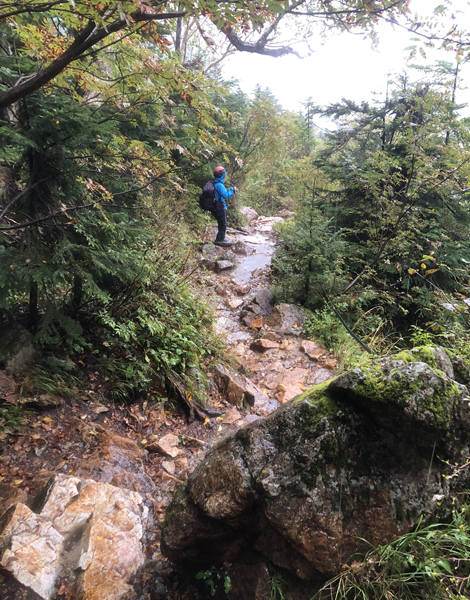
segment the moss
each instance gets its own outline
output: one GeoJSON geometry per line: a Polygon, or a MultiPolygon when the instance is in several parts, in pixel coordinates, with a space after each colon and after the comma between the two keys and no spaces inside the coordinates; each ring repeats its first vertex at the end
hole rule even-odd
{"type": "Polygon", "coordinates": [[[334,400],[333,400],[328,392],[328,389],[331,383],[335,378],[334,378],[314,386],[296,398],[294,404],[307,401],[309,406],[309,416],[307,424],[309,428],[319,422],[324,417],[331,419],[335,417],[340,409],[340,405],[334,400]]]}
{"type": "MultiPolygon", "coordinates": [[[[410,397],[420,391],[426,383],[418,379],[411,384],[409,378],[404,374],[393,379],[384,376],[380,368],[374,368],[362,369],[367,375],[366,379],[355,386],[354,393],[367,398],[375,402],[383,402],[406,405],[410,397]]],[[[460,394],[456,384],[451,381],[443,379],[444,373],[435,369],[434,371],[441,377],[441,386],[434,388],[432,395],[420,397],[420,405],[423,411],[429,411],[434,416],[435,422],[439,427],[448,429],[452,415],[449,409],[449,401],[460,394]]]]}
{"type": "Polygon", "coordinates": [[[424,362],[432,368],[437,368],[437,362],[436,358],[434,354],[433,347],[427,346],[422,346],[415,349],[415,353],[418,355],[422,362],[424,362]]]}
{"type": "Polygon", "coordinates": [[[432,396],[424,399],[422,405],[424,409],[432,413],[438,425],[448,430],[452,416],[452,412],[448,410],[449,401],[458,396],[460,393],[458,386],[454,383],[449,381],[444,381],[441,390],[436,390],[432,396]]]}
{"type": "Polygon", "coordinates": [[[427,364],[432,368],[437,367],[437,362],[436,358],[434,354],[434,347],[430,346],[421,346],[415,348],[411,351],[406,350],[398,353],[391,358],[401,360],[408,364],[414,362],[423,362],[427,364]]]}
{"type": "Polygon", "coordinates": [[[393,359],[401,360],[406,363],[416,362],[416,360],[414,356],[409,353],[409,351],[403,351],[393,356],[393,359]]]}
{"type": "Polygon", "coordinates": [[[418,381],[409,386],[407,375],[404,375],[392,380],[384,376],[380,368],[374,369],[365,369],[362,371],[368,375],[366,379],[355,386],[354,393],[358,395],[363,396],[375,402],[383,402],[401,404],[407,403],[404,394],[412,394],[418,392],[422,384],[418,381]]]}

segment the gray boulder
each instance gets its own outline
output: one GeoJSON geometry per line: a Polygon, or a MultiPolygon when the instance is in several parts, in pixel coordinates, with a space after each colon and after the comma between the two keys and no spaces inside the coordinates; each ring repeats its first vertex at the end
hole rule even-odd
{"type": "Polygon", "coordinates": [[[269,317],[266,321],[266,324],[278,333],[294,335],[297,336],[301,334],[303,326],[306,320],[306,313],[301,309],[293,305],[287,304],[281,304],[274,307],[269,317]]]}
{"type": "Polygon", "coordinates": [[[20,374],[26,371],[34,362],[38,360],[39,354],[38,350],[33,344],[33,335],[21,326],[14,323],[0,326],[0,369],[5,369],[8,374],[20,374]]]}
{"type": "MultiPolygon", "coordinates": [[[[395,357],[371,362],[311,389],[265,418],[246,426],[211,450],[178,492],[166,514],[162,544],[163,552],[181,568],[195,572],[211,565],[224,565],[230,572],[240,570],[243,565],[273,565],[283,570],[291,580],[292,590],[297,585],[313,594],[319,583],[339,573],[350,557],[369,548],[364,539],[374,545],[385,543],[413,529],[422,517],[424,521],[448,518],[470,480],[468,470],[461,470],[458,477],[444,477],[454,473],[450,465],[460,463],[470,441],[470,398],[467,389],[438,368],[434,349],[424,349],[418,352],[404,352],[395,357]]],[[[246,597],[270,598],[259,594],[259,583],[246,597]]],[[[239,597],[240,592],[234,589],[228,597],[239,597]]]]}

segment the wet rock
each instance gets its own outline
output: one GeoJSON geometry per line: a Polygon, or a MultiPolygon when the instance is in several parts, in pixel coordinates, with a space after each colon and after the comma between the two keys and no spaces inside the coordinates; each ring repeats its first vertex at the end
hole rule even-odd
{"type": "Polygon", "coordinates": [[[246,326],[251,326],[253,322],[260,316],[267,317],[272,313],[272,294],[267,290],[260,290],[253,299],[246,303],[239,316],[246,326]]]}
{"type": "Polygon", "coordinates": [[[192,448],[200,448],[204,447],[205,443],[204,441],[190,436],[185,436],[184,441],[184,443],[185,447],[192,448]]]}
{"type": "Polygon", "coordinates": [[[258,318],[251,322],[250,326],[257,329],[261,329],[263,326],[264,322],[264,318],[262,315],[258,317],[258,318]]]}
{"type": "Polygon", "coordinates": [[[301,334],[303,326],[306,320],[306,315],[304,311],[294,305],[286,304],[281,304],[273,308],[272,313],[266,321],[266,324],[274,330],[280,333],[293,335],[297,336],[301,334]]]}
{"type": "Polygon", "coordinates": [[[179,457],[174,461],[175,468],[178,473],[185,472],[188,470],[189,462],[187,458],[185,457],[179,457]]]}
{"type": "Polygon", "coordinates": [[[174,458],[180,454],[181,450],[178,448],[179,440],[177,436],[173,434],[167,434],[159,440],[153,443],[146,446],[146,451],[153,453],[158,453],[169,457],[174,458]]]}
{"type": "Polygon", "coordinates": [[[235,253],[231,250],[229,250],[224,254],[223,258],[231,262],[235,265],[237,261],[237,257],[235,253]]]}
{"type": "Polygon", "coordinates": [[[232,367],[218,365],[214,371],[213,378],[215,384],[220,392],[230,404],[237,406],[243,406],[244,402],[252,406],[256,403],[263,403],[266,399],[265,394],[256,387],[249,379],[235,371],[232,367]]]}
{"type": "Polygon", "coordinates": [[[244,285],[235,286],[233,289],[233,290],[237,295],[242,296],[247,294],[250,290],[251,289],[249,285],[248,284],[244,285]]]}
{"type": "Polygon", "coordinates": [[[267,350],[278,349],[280,348],[280,344],[276,342],[266,339],[261,338],[255,340],[250,344],[250,348],[254,350],[259,352],[263,352],[267,350]]]}
{"type": "Polygon", "coordinates": [[[225,286],[223,285],[217,284],[215,287],[215,289],[216,293],[220,296],[227,296],[229,292],[225,286]]]}
{"type": "Polygon", "coordinates": [[[211,271],[215,271],[216,264],[215,260],[214,260],[207,258],[202,258],[199,263],[199,265],[207,270],[211,271]]]}
{"type": "Polygon", "coordinates": [[[272,311],[272,294],[266,288],[257,293],[253,300],[253,303],[261,307],[263,311],[262,315],[266,316],[270,315],[272,311]]]}
{"type": "Polygon", "coordinates": [[[259,218],[259,214],[252,208],[247,206],[240,208],[240,212],[248,219],[249,223],[250,223],[258,218],[259,218]]]}
{"type": "Polygon", "coordinates": [[[232,248],[233,252],[236,254],[246,256],[249,254],[248,250],[246,246],[246,245],[239,241],[237,242],[236,242],[232,248]]]}
{"type": "Polygon", "coordinates": [[[11,572],[20,582],[29,587],[46,600],[52,597],[61,580],[74,581],[76,600],[119,600],[128,596],[133,589],[129,582],[144,562],[142,539],[149,511],[139,494],[107,484],[63,475],[53,477],[33,503],[39,514],[21,504],[14,505],[0,520],[0,549],[2,566],[11,572]]]}
{"type": "Polygon", "coordinates": [[[300,347],[311,360],[318,361],[322,357],[328,354],[328,351],[324,348],[309,340],[304,340],[300,343],[300,347]]]}
{"type": "Polygon", "coordinates": [[[53,528],[51,524],[34,513],[26,506],[22,504],[16,504],[7,511],[0,520],[0,565],[14,576],[21,583],[31,589],[42,598],[49,600],[54,593],[56,580],[60,570],[60,558],[63,552],[64,538],[53,528]]]}
{"type": "Polygon", "coordinates": [[[470,482],[469,470],[461,470],[458,477],[450,477],[453,461],[460,463],[470,440],[470,399],[468,390],[437,369],[435,353],[429,353],[429,363],[422,362],[422,352],[370,362],[335,379],[305,392],[295,401],[286,404],[267,417],[250,424],[224,440],[210,451],[176,496],[166,515],[162,541],[163,552],[183,569],[198,570],[226,561],[232,565],[245,565],[249,556],[283,569],[293,578],[309,583],[312,596],[317,583],[339,573],[350,556],[369,549],[363,538],[375,545],[385,543],[413,529],[419,521],[445,519],[450,515],[470,482]],[[434,446],[441,460],[431,462],[434,446]]]}
{"type": "Polygon", "coordinates": [[[280,335],[272,331],[268,331],[262,335],[262,339],[264,339],[274,341],[280,343],[282,348],[282,339],[280,335]]]}
{"type": "Polygon", "coordinates": [[[62,397],[49,394],[43,394],[30,398],[19,398],[18,402],[23,405],[34,406],[42,408],[46,408],[60,406],[64,404],[64,401],[62,397]]]}
{"type": "Polygon", "coordinates": [[[227,260],[218,260],[215,265],[215,271],[218,272],[232,268],[233,268],[234,264],[231,262],[227,260]]]}
{"type": "MultiPolygon", "coordinates": [[[[142,460],[142,450],[131,440],[108,431],[100,425],[95,424],[95,429],[99,434],[92,437],[97,446],[90,456],[82,461],[73,474],[77,477],[91,479],[105,483],[110,483],[116,486],[139,492],[152,494],[155,490],[155,484],[145,473],[142,460]]],[[[87,429],[83,432],[86,438],[87,429]]],[[[83,423],[78,424],[83,427],[83,423]]]]}
{"type": "Polygon", "coordinates": [[[174,462],[166,461],[162,461],[162,468],[165,469],[166,472],[174,476],[176,468],[174,462]]]}
{"type": "Polygon", "coordinates": [[[230,299],[226,301],[227,306],[231,309],[234,310],[241,306],[243,304],[243,300],[241,299],[230,299]]]}
{"type": "Polygon", "coordinates": [[[229,424],[231,424],[241,419],[241,415],[239,411],[236,409],[232,410],[230,410],[225,413],[223,418],[222,423],[229,424]]]}
{"type": "Polygon", "coordinates": [[[39,355],[38,349],[33,345],[33,335],[18,324],[5,324],[0,327],[0,369],[4,369],[9,374],[19,374],[23,373],[38,359],[39,355]]]}
{"type": "Polygon", "coordinates": [[[455,380],[461,384],[470,385],[470,368],[468,364],[460,357],[450,352],[450,358],[454,372],[455,380]]]}

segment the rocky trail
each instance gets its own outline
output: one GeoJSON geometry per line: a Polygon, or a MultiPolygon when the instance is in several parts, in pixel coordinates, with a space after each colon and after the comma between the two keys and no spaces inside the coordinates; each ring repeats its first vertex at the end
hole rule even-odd
{"type": "Polygon", "coordinates": [[[160,525],[175,490],[195,468],[209,448],[226,435],[266,415],[311,386],[331,378],[337,363],[326,350],[301,336],[304,314],[290,304],[273,307],[269,291],[270,265],[277,239],[272,226],[288,214],[265,219],[249,211],[250,226],[243,230],[228,230],[234,245],[228,250],[211,245],[212,227],[202,250],[199,284],[204,285],[217,314],[217,331],[222,335],[233,358],[230,365],[208,365],[205,407],[199,407],[190,423],[184,414],[149,395],[130,405],[115,405],[103,395],[104,384],[99,373],[89,371],[86,392],[73,399],[64,393],[62,398],[43,396],[25,401],[12,376],[0,370],[0,401],[25,403],[22,423],[1,421],[0,438],[0,525],[0,597],[5,600],[71,599],[110,600],[129,598],[152,600],[179,599],[178,582],[171,566],[160,553],[160,525]]]}

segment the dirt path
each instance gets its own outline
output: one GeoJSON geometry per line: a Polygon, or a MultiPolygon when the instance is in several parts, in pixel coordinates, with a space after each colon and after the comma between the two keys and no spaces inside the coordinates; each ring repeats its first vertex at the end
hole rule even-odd
{"type": "MultiPolygon", "coordinates": [[[[203,263],[215,270],[201,270],[200,280],[206,287],[217,314],[217,329],[224,338],[233,357],[233,370],[258,391],[252,406],[245,403],[230,404],[230,397],[214,384],[210,387],[207,418],[188,423],[182,414],[161,403],[152,402],[151,395],[127,406],[113,404],[101,395],[100,373],[88,373],[87,390],[79,397],[63,397],[58,405],[24,412],[24,424],[4,423],[0,435],[0,513],[18,501],[28,505],[53,474],[71,475],[112,484],[137,491],[145,498],[150,510],[146,547],[147,562],[143,572],[138,573],[138,600],[175,600],[179,598],[173,570],[160,553],[160,523],[175,490],[217,441],[248,423],[264,416],[312,385],[330,378],[336,365],[327,352],[300,335],[301,328],[295,322],[287,333],[269,324],[268,290],[270,283],[270,265],[277,239],[272,227],[280,218],[256,218],[245,231],[228,230],[235,244],[234,249],[220,249],[207,242],[203,247],[203,263]]],[[[6,571],[0,569],[0,597],[4,600],[38,600],[39,596],[18,582],[6,571]]],[[[74,600],[73,583],[63,582],[56,596],[57,600],[74,600]]],[[[209,378],[215,381],[217,373],[214,369],[209,378]]]]}

